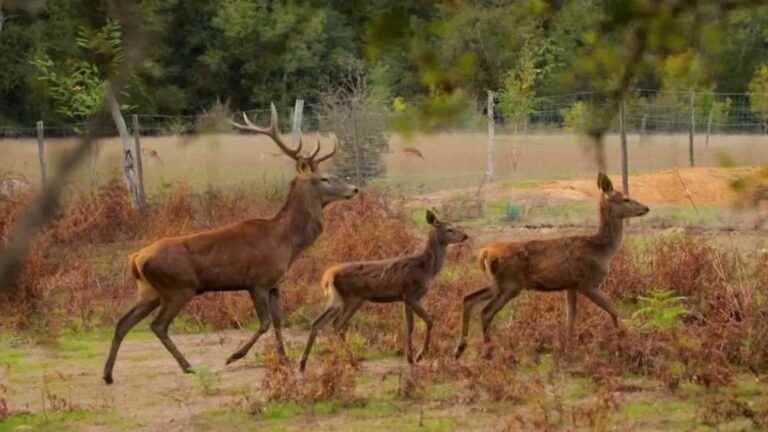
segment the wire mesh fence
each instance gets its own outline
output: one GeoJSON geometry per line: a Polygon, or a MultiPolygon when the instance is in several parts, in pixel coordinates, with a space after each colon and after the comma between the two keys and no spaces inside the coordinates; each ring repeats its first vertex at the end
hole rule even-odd
{"type": "MultiPolygon", "coordinates": [[[[693,133],[696,165],[720,165],[726,156],[731,163],[747,165],[768,163],[766,124],[768,113],[756,108],[755,98],[761,95],[633,89],[625,100],[624,121],[628,139],[630,173],[688,166],[689,133],[693,133]]],[[[138,114],[148,191],[159,191],[175,182],[185,182],[193,186],[237,184],[267,184],[289,181],[292,165],[267,138],[236,133],[214,109],[198,115],[138,114]]],[[[592,176],[596,168],[593,155],[579,131],[589,107],[612,109],[604,105],[604,95],[593,92],[539,96],[522,122],[513,122],[497,109],[495,180],[518,182],[528,180],[592,176]]],[[[394,131],[388,132],[389,147],[384,150],[385,172],[372,183],[398,189],[409,194],[426,193],[445,189],[477,187],[485,174],[488,139],[485,113],[480,108],[466,117],[466,121],[447,129],[407,137],[394,131]]],[[[0,172],[19,173],[35,183],[39,178],[35,124],[28,126],[0,126],[0,148],[4,152],[0,172]]],[[[90,185],[120,174],[120,147],[111,124],[106,121],[97,133],[101,137],[98,151],[73,179],[75,183],[90,185]]],[[[72,146],[73,138],[82,132],[83,124],[45,124],[44,132],[49,158],[55,161],[72,146]]],[[[305,105],[301,128],[308,142],[319,139],[326,148],[334,141],[327,127],[328,121],[319,105],[305,105]]],[[[613,119],[606,136],[606,158],[609,172],[619,172],[620,148],[618,119],[613,119]]],[[[260,108],[245,112],[257,125],[269,125],[270,109],[260,108]]],[[[292,106],[277,108],[283,134],[290,134],[292,106]]],[[[377,114],[387,123],[394,114],[383,111],[377,114]]],[[[237,119],[243,112],[226,113],[237,119]]]]}

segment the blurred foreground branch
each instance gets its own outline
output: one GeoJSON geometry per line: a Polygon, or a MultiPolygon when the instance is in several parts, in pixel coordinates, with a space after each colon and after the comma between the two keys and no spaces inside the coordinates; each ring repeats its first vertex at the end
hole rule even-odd
{"type": "Polygon", "coordinates": [[[110,16],[122,25],[128,61],[119,62],[107,61],[98,65],[105,80],[102,96],[101,108],[88,117],[83,135],[75,148],[63,157],[55,173],[44,186],[40,194],[33,202],[10,233],[7,245],[0,253],[0,294],[8,293],[13,285],[13,281],[29,251],[31,243],[36,235],[54,218],[61,203],[61,197],[67,180],[82,161],[90,154],[93,141],[93,131],[98,130],[98,123],[109,110],[105,90],[111,90],[115,95],[120,94],[135,64],[141,61],[141,49],[146,42],[136,17],[136,5],[123,0],[113,0],[110,4],[110,16]]]}

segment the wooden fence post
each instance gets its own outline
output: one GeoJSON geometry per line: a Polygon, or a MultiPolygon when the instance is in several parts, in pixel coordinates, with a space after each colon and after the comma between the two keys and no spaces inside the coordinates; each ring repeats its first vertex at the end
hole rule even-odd
{"type": "Polygon", "coordinates": [[[625,111],[626,109],[624,100],[622,99],[619,104],[619,123],[621,142],[622,173],[622,178],[623,192],[625,196],[629,196],[628,175],[628,158],[627,139],[625,127],[625,111]]]}
{"type": "Polygon", "coordinates": [[[146,209],[146,205],[139,191],[137,176],[136,161],[136,156],[132,148],[132,140],[115,94],[110,82],[105,82],[105,96],[121,140],[123,152],[123,170],[125,182],[131,196],[132,206],[136,209],[142,212],[146,209]]]}
{"type": "Polygon", "coordinates": [[[300,98],[296,99],[293,113],[292,126],[292,133],[294,144],[297,144],[301,136],[301,132],[303,116],[303,112],[304,100],[300,98]]]}
{"type": "Polygon", "coordinates": [[[690,96],[690,114],[689,137],[689,163],[691,167],[695,167],[694,152],[694,146],[695,124],[695,91],[691,89],[690,96]]]}
{"type": "Polygon", "coordinates": [[[494,104],[494,92],[489,90],[487,94],[487,110],[488,132],[487,155],[487,161],[485,177],[487,182],[492,181],[494,174],[495,139],[495,127],[494,104]]]}
{"type": "Polygon", "coordinates": [[[711,107],[708,114],[707,125],[707,130],[705,144],[705,148],[709,149],[709,144],[711,132],[713,118],[714,108],[714,102],[712,108],[711,107]]]}
{"type": "Polygon", "coordinates": [[[132,116],[133,135],[134,133],[133,147],[132,149],[134,156],[138,190],[141,203],[146,203],[146,195],[144,183],[142,153],[140,139],[140,125],[138,115],[134,114],[132,116]]]}
{"type": "Polygon", "coordinates": [[[38,153],[40,165],[41,181],[42,186],[45,187],[47,180],[47,164],[45,144],[44,133],[44,124],[42,120],[39,120],[36,125],[37,133],[38,153]]]}

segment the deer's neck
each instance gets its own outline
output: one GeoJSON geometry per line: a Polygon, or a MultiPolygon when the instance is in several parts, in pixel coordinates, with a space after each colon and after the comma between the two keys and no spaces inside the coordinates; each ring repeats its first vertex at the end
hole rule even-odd
{"type": "Polygon", "coordinates": [[[291,247],[291,260],[308,247],[319,237],[323,230],[323,219],[322,204],[317,198],[310,195],[301,184],[294,182],[291,186],[286,202],[273,220],[279,228],[284,243],[291,247]]]}
{"type": "Polygon", "coordinates": [[[436,232],[433,230],[430,234],[427,242],[423,250],[419,256],[423,260],[426,277],[431,278],[440,272],[444,264],[447,244],[442,243],[438,240],[436,232]]]}
{"type": "Polygon", "coordinates": [[[592,238],[594,242],[607,256],[611,256],[617,251],[621,244],[623,236],[623,219],[619,218],[612,214],[610,208],[606,206],[601,206],[600,211],[600,222],[598,232],[592,238]]]}

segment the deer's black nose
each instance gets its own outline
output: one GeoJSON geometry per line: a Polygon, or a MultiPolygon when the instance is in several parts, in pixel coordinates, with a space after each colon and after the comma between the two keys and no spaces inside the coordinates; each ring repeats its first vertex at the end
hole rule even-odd
{"type": "Polygon", "coordinates": [[[359,192],[359,189],[356,187],[353,188],[353,193],[356,194],[359,192]]]}

